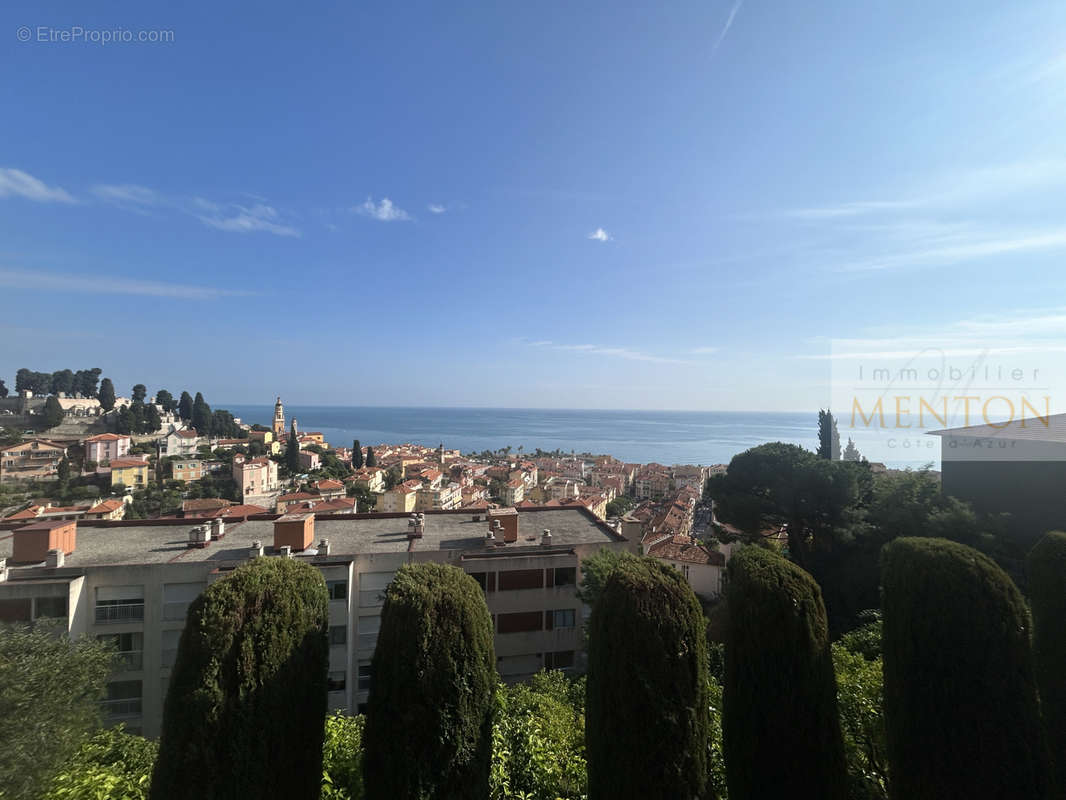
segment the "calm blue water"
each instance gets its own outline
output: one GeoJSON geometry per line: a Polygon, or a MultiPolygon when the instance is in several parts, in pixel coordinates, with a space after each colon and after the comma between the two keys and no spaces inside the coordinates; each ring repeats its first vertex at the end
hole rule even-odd
{"type": "MultiPolygon", "coordinates": [[[[408,442],[434,447],[443,442],[446,448],[470,452],[522,446],[526,452],[542,449],[610,454],[626,462],[677,464],[703,464],[728,463],[733,455],[763,442],[785,441],[816,449],[817,414],[783,413],[628,411],[509,409],[285,406],[287,424],[295,416],[301,430],[319,430],[333,446],[349,446],[356,437],[364,445],[408,442]]],[[[220,405],[247,423],[271,424],[273,405],[220,405]]]]}

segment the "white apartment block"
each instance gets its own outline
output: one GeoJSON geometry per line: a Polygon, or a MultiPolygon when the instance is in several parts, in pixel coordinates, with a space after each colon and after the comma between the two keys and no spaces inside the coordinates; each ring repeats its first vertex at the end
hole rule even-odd
{"type": "Polygon", "coordinates": [[[15,524],[0,526],[0,555],[0,622],[31,622],[52,617],[73,636],[84,634],[113,641],[121,654],[120,664],[109,680],[104,708],[109,722],[125,721],[129,729],[153,738],[160,734],[163,703],[189,604],[210,584],[254,557],[294,557],[320,568],[329,589],[330,708],[356,713],[366,704],[384,594],[397,569],[405,563],[431,561],[453,564],[475,577],[484,590],[493,621],[498,669],[504,681],[522,680],[543,667],[566,668],[582,663],[584,642],[581,624],[586,612],[576,595],[582,559],[604,547],[636,551],[638,547],[580,508],[518,512],[517,533],[491,537],[487,516],[465,512],[431,512],[421,515],[379,514],[341,518],[289,515],[312,520],[303,528],[308,545],[286,555],[275,542],[277,515],[259,515],[239,520],[166,520],[152,523],[110,522],[50,523],[76,525],[76,531],[44,556],[39,532],[21,532],[15,524]]]}

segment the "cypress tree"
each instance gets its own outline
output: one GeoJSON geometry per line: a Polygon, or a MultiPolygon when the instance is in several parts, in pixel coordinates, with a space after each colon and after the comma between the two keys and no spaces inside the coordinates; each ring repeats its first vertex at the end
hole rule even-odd
{"type": "Polygon", "coordinates": [[[624,797],[669,800],[687,800],[703,796],[707,780],[710,713],[707,646],[701,607],[687,582],[675,569],[652,558],[633,558],[620,561],[603,588],[593,609],[589,627],[586,722],[589,799],[596,800],[624,797]]]}
{"type": "Polygon", "coordinates": [[[377,464],[376,456],[370,446],[368,446],[366,452],[365,465],[368,467],[375,467],[377,464]]]}
{"type": "Polygon", "coordinates": [[[728,565],[728,609],[723,707],[723,739],[729,795],[740,798],[789,797],[801,782],[806,796],[837,800],[847,797],[847,776],[826,612],[818,584],[806,571],[772,551],[751,545],[734,554],[728,565]]]}
{"type": "Polygon", "coordinates": [[[1051,776],[1054,788],[1051,797],[1066,797],[1066,532],[1054,531],[1045,535],[1031,550],[1027,559],[1027,571],[1029,579],[1033,620],[1033,644],[1035,672],[1040,695],[1046,742],[1050,748],[1051,776]]]}
{"type": "Polygon", "coordinates": [[[882,548],[882,588],[884,703],[892,798],[912,800],[981,797],[1021,800],[1046,796],[1046,759],[1041,735],[1030,641],[1030,618],[1023,598],[1009,577],[992,561],[970,547],[942,539],[900,537],[882,548]]]}
{"type": "Polygon", "coordinates": [[[364,464],[364,460],[360,442],[357,438],[353,441],[352,452],[352,468],[357,469],[362,468],[364,464]]]}
{"type": "Polygon", "coordinates": [[[291,474],[297,474],[300,470],[300,461],[299,457],[300,451],[295,419],[291,426],[287,441],[286,452],[286,464],[291,474]]]}
{"type": "Polygon", "coordinates": [[[367,800],[401,800],[487,797],[492,741],[492,720],[496,683],[493,626],[482,591],[474,580],[456,567],[434,563],[403,565],[386,592],[378,641],[372,664],[373,680],[370,691],[365,735],[364,774],[367,800]]]}
{"type": "Polygon", "coordinates": [[[115,406],[116,397],[113,382],[108,378],[103,378],[100,384],[98,392],[98,400],[102,409],[106,412],[113,410],[115,406]]]}
{"type": "Polygon", "coordinates": [[[200,435],[207,435],[211,433],[212,412],[210,407],[206,402],[201,392],[197,392],[192,407],[192,425],[200,435]]]}
{"type": "Polygon", "coordinates": [[[42,420],[46,428],[51,429],[61,424],[64,417],[64,413],[58,399],[55,395],[49,395],[45,403],[42,415],[42,420]]]}
{"type": "Polygon", "coordinates": [[[318,798],[320,793],[322,748],[327,696],[328,645],[328,596],[322,574],[312,566],[284,558],[260,558],[243,565],[212,585],[190,605],[165,703],[159,757],[155,765],[150,796],[154,800],[215,800],[239,798],[318,798]]]}
{"type": "Polygon", "coordinates": [[[187,391],[183,391],[179,399],[178,408],[179,418],[186,422],[192,419],[193,402],[193,398],[187,391]]]}

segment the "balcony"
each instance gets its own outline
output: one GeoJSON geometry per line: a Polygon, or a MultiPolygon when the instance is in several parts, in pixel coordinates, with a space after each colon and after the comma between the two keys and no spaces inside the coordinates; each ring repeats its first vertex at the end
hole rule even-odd
{"type": "Polygon", "coordinates": [[[98,604],[95,609],[95,623],[100,624],[130,622],[142,622],[144,618],[144,605],[143,600],[139,602],[104,605],[98,604]]]}
{"type": "Polygon", "coordinates": [[[126,699],[117,699],[101,701],[101,711],[110,719],[115,719],[140,716],[142,712],[142,698],[128,698],[126,699]]]}
{"type": "Polygon", "coordinates": [[[124,651],[115,654],[114,669],[119,672],[134,671],[138,671],[143,669],[143,651],[124,651]]]}

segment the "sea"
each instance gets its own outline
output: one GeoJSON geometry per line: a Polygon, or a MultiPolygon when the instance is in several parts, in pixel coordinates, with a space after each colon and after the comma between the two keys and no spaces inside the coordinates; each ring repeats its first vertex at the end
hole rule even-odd
{"type": "MultiPolygon", "coordinates": [[[[536,449],[608,454],[627,462],[674,464],[728,464],[733,455],[765,442],[782,441],[817,449],[817,414],[785,413],[522,409],[300,406],[285,406],[287,425],[295,417],[301,431],[321,431],[330,445],[350,447],[355,438],[365,445],[408,443],[459,450],[465,454],[510,447],[512,453],[534,453],[536,449]]],[[[272,424],[273,405],[221,405],[245,423],[272,424]]]]}

